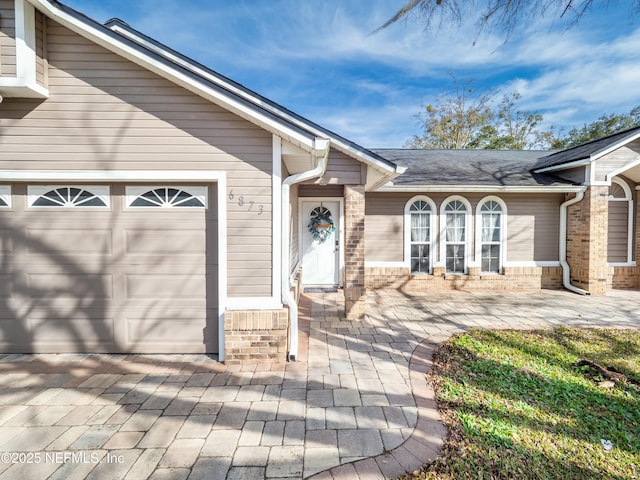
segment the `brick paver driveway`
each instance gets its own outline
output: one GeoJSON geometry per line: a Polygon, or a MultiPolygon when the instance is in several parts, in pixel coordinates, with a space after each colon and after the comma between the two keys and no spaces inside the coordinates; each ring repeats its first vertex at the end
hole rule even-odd
{"type": "Polygon", "coordinates": [[[435,346],[453,333],[470,328],[526,328],[564,325],[639,328],[640,292],[616,291],[605,297],[583,297],[563,291],[470,294],[463,292],[412,294],[393,291],[371,292],[367,320],[358,323],[341,320],[341,294],[306,294],[301,307],[301,360],[285,365],[262,365],[250,368],[225,367],[207,356],[9,355],[0,357],[0,479],[221,479],[304,478],[391,478],[434,458],[446,433],[439,421],[431,391],[424,378],[435,346]]]}

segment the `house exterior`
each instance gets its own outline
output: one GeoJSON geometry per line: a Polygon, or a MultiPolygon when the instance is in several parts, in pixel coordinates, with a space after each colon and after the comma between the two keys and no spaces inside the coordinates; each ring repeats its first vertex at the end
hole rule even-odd
{"type": "Polygon", "coordinates": [[[580,293],[603,294],[609,288],[638,288],[640,277],[636,263],[637,184],[640,180],[640,128],[561,152],[421,151],[388,149],[368,150],[286,109],[148,37],[116,18],[102,25],[54,0],[0,0],[0,352],[209,352],[230,363],[293,359],[297,356],[297,298],[302,287],[343,288],[347,318],[363,318],[367,291],[376,288],[493,290],[567,287],[580,293]]]}

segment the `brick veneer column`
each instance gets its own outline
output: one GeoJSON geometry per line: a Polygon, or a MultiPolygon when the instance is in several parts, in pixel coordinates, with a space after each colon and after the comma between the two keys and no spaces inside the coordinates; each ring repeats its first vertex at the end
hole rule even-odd
{"type": "Polygon", "coordinates": [[[344,224],[345,230],[345,261],[344,280],[345,312],[347,319],[364,319],[366,296],[365,279],[365,242],[364,233],[365,211],[365,197],[363,185],[345,185],[344,190],[345,206],[344,224]]]}
{"type": "Polygon", "coordinates": [[[585,193],[584,199],[568,208],[567,251],[567,260],[571,268],[571,280],[572,284],[589,292],[594,295],[601,295],[606,293],[608,272],[607,263],[608,209],[608,186],[591,186],[585,193]]]}
{"type": "Polygon", "coordinates": [[[288,341],[289,309],[285,308],[281,310],[270,310],[226,311],[224,315],[225,347],[225,364],[254,364],[268,362],[286,363],[288,341]]]}

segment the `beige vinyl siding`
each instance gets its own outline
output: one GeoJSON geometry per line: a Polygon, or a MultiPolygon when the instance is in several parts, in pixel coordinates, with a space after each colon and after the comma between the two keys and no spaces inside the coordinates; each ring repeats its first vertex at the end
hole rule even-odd
{"type": "Polygon", "coordinates": [[[320,185],[304,184],[300,184],[299,189],[299,197],[344,197],[344,185],[320,185]]]}
{"type": "Polygon", "coordinates": [[[365,183],[366,176],[366,172],[362,172],[364,167],[362,163],[332,148],[329,153],[327,168],[324,175],[319,179],[309,181],[308,183],[336,185],[357,185],[365,183]]]}
{"type": "Polygon", "coordinates": [[[628,202],[624,201],[610,201],[608,205],[608,249],[607,262],[627,262],[628,230],[628,202]]]}
{"type": "MultiPolygon", "coordinates": [[[[530,261],[558,261],[559,257],[558,247],[559,241],[559,207],[564,199],[564,194],[497,194],[507,205],[507,261],[519,262],[530,261]]],[[[366,261],[378,261],[399,262],[404,260],[404,211],[406,204],[415,194],[368,193],[366,197],[365,239],[366,261]]],[[[475,213],[478,202],[488,195],[475,193],[461,195],[471,203],[473,216],[473,237],[468,237],[475,243],[475,213]]],[[[427,194],[436,204],[438,218],[442,202],[456,192],[446,193],[427,194]]],[[[440,228],[439,217],[435,223],[437,232],[440,228]]],[[[434,255],[437,260],[439,253],[439,249],[434,249],[434,255]]]]}
{"type": "Polygon", "coordinates": [[[46,169],[219,170],[227,173],[228,295],[233,296],[270,296],[272,291],[272,218],[271,211],[272,135],[264,130],[140,67],[102,48],[50,20],[46,23],[50,97],[43,102],[5,99],[0,112],[1,143],[0,158],[4,169],[46,169]]]}
{"type": "Polygon", "coordinates": [[[48,74],[46,56],[46,26],[47,18],[40,12],[36,10],[35,15],[36,52],[36,82],[40,85],[46,88],[47,86],[48,74]]]}
{"type": "Polygon", "coordinates": [[[559,253],[560,204],[564,201],[564,194],[543,194],[515,195],[500,195],[507,205],[508,213],[508,228],[507,261],[559,261],[559,253]]]}
{"type": "Polygon", "coordinates": [[[403,229],[404,221],[404,206],[411,196],[385,193],[367,193],[365,201],[365,261],[377,261],[400,262],[404,259],[403,229]]]}
{"type": "Polygon", "coordinates": [[[0,76],[5,76],[16,77],[16,53],[15,30],[15,12],[13,0],[0,0],[0,76]]]}
{"type": "Polygon", "coordinates": [[[605,181],[606,175],[625,167],[633,162],[640,160],[640,142],[637,140],[619,148],[614,151],[595,161],[595,177],[596,181],[605,181]]]}

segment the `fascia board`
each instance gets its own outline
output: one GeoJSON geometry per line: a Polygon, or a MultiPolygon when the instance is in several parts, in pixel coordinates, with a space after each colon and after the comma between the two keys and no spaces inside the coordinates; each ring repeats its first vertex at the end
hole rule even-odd
{"type": "Polygon", "coordinates": [[[590,164],[592,160],[589,158],[581,159],[565,163],[541,168],[532,170],[535,173],[543,173],[550,172],[572,168],[573,168],[590,164]]]}
{"type": "Polygon", "coordinates": [[[593,161],[598,159],[627,144],[628,143],[640,138],[640,131],[634,134],[619,141],[614,144],[607,147],[606,148],[592,154],[590,159],[593,161]]]}
{"type": "Polygon", "coordinates": [[[556,193],[585,191],[587,187],[581,186],[492,186],[470,185],[393,185],[391,186],[387,185],[376,190],[376,192],[416,192],[449,193],[454,192],[475,193],[473,192],[484,193],[497,193],[501,192],[506,193],[556,193]]]}

